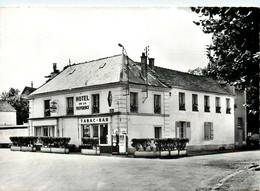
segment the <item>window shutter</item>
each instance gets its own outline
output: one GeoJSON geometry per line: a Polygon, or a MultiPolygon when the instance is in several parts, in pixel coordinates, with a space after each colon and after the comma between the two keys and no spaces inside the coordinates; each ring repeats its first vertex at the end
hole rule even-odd
{"type": "Polygon", "coordinates": [[[186,139],[187,137],[190,141],[191,137],[191,133],[190,122],[186,122],[186,139]]]}
{"type": "Polygon", "coordinates": [[[210,139],[213,140],[214,136],[213,125],[212,121],[210,124],[209,122],[210,128],[210,139]]]}
{"type": "Polygon", "coordinates": [[[176,138],[179,138],[180,136],[180,122],[176,121],[176,129],[175,127],[176,138]]]}
{"type": "Polygon", "coordinates": [[[204,123],[204,139],[207,140],[208,138],[208,127],[207,129],[208,125],[207,124],[209,123],[205,122],[204,123]]]}

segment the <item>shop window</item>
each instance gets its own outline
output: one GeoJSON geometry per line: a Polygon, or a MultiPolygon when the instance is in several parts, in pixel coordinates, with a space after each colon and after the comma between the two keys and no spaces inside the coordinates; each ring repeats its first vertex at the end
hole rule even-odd
{"type": "Polygon", "coordinates": [[[90,126],[88,125],[83,125],[82,128],[83,131],[82,134],[83,137],[90,137],[90,126]]]}
{"type": "Polygon", "coordinates": [[[162,128],[160,127],[154,127],[154,130],[155,138],[162,138],[162,128]]]}
{"type": "Polygon", "coordinates": [[[204,96],[204,112],[210,112],[210,103],[209,96],[204,96]]]}
{"type": "Polygon", "coordinates": [[[216,109],[216,113],[221,113],[220,99],[220,97],[216,97],[215,101],[216,109]]]}
{"type": "Polygon", "coordinates": [[[44,116],[46,117],[50,117],[50,100],[44,100],[44,116]]]}
{"type": "Polygon", "coordinates": [[[176,138],[186,138],[190,139],[191,137],[191,129],[190,122],[184,121],[177,121],[176,124],[176,128],[175,130],[176,134],[176,138]]]}
{"type": "Polygon", "coordinates": [[[230,99],[228,97],[226,100],[226,112],[227,114],[231,114],[230,101],[230,99]]]}
{"type": "Polygon", "coordinates": [[[102,144],[107,144],[108,142],[108,125],[106,124],[102,124],[100,125],[82,125],[82,137],[94,137],[99,138],[99,143],[102,144]]]}
{"type": "Polygon", "coordinates": [[[92,113],[94,114],[95,113],[99,113],[100,111],[100,103],[99,94],[93,94],[92,97],[92,113]]]}
{"type": "Polygon", "coordinates": [[[198,111],[198,95],[196,94],[192,94],[192,111],[198,111]]]}
{"type": "Polygon", "coordinates": [[[180,91],[179,96],[179,110],[185,110],[185,93],[181,93],[180,91]]]}
{"type": "Polygon", "coordinates": [[[205,122],[204,125],[204,136],[205,140],[213,140],[214,135],[213,132],[213,123],[211,122],[205,122]]]}
{"type": "Polygon", "coordinates": [[[46,136],[51,137],[49,136],[54,136],[54,126],[42,126],[40,127],[35,127],[35,134],[34,132],[35,136],[41,137],[39,136],[46,136]]]}
{"type": "Polygon", "coordinates": [[[161,112],[161,95],[154,95],[154,113],[160,114],[161,112]]]}
{"type": "Polygon", "coordinates": [[[94,125],[92,126],[93,130],[93,137],[99,137],[99,133],[98,131],[99,127],[98,129],[99,126],[98,125],[94,125]]]}
{"type": "Polygon", "coordinates": [[[134,112],[137,113],[138,111],[138,93],[132,92],[130,92],[130,112],[134,112]]]}
{"type": "Polygon", "coordinates": [[[74,115],[74,98],[72,97],[68,97],[67,100],[67,115],[74,115]]]}
{"type": "Polygon", "coordinates": [[[35,136],[40,137],[41,135],[41,127],[35,127],[35,136]]]}
{"type": "Polygon", "coordinates": [[[108,136],[107,138],[108,134],[108,125],[107,124],[104,124],[100,125],[100,144],[107,144],[107,140],[108,136]]]}

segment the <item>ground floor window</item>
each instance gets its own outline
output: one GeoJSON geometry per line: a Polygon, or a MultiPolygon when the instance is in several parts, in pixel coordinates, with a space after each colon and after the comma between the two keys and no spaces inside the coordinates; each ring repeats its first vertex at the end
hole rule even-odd
{"type": "Polygon", "coordinates": [[[204,139],[207,140],[213,140],[214,135],[213,132],[213,123],[211,122],[205,122],[204,125],[204,139]]]}
{"type": "Polygon", "coordinates": [[[162,138],[162,128],[160,127],[154,127],[154,130],[155,138],[162,138]]]}
{"type": "Polygon", "coordinates": [[[107,144],[108,142],[108,124],[100,124],[98,125],[82,125],[82,136],[85,137],[95,137],[99,138],[100,142],[100,144],[107,144]]]}
{"type": "Polygon", "coordinates": [[[190,139],[191,137],[191,135],[190,122],[184,121],[176,121],[176,128],[175,130],[176,134],[176,138],[186,138],[190,139]]]}
{"type": "Polygon", "coordinates": [[[43,136],[47,136],[51,137],[49,136],[54,136],[54,126],[36,126],[38,127],[34,127],[35,132],[34,130],[34,132],[35,136],[39,136],[37,137],[43,136]]]}

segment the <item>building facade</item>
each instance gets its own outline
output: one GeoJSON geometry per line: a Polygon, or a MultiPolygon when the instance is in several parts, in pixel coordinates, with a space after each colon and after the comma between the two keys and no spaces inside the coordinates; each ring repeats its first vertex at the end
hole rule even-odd
{"type": "Polygon", "coordinates": [[[141,62],[134,62],[123,54],[88,62],[70,65],[39,88],[30,95],[30,118],[29,122],[30,130],[30,135],[41,136],[52,136],[71,137],[71,144],[78,146],[82,144],[81,137],[98,137],[100,145],[101,152],[113,152],[122,153],[131,152],[131,138],[159,138],[186,137],[190,139],[189,149],[217,149],[221,147],[229,148],[234,146],[234,95],[227,89],[219,85],[211,79],[154,66],[154,59],[149,59],[149,65],[145,53],[141,57],[141,62]]]}

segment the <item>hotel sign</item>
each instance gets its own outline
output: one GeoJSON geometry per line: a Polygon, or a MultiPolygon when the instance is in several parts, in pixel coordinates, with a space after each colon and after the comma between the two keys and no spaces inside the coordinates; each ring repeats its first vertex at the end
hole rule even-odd
{"type": "Polygon", "coordinates": [[[89,110],[89,104],[90,106],[89,102],[90,103],[89,99],[89,95],[84,95],[80,96],[76,96],[75,99],[75,106],[76,110],[89,110]]]}
{"type": "Polygon", "coordinates": [[[96,124],[109,123],[111,122],[111,118],[109,117],[94,117],[92,118],[80,118],[79,120],[79,124],[96,124]]]}

